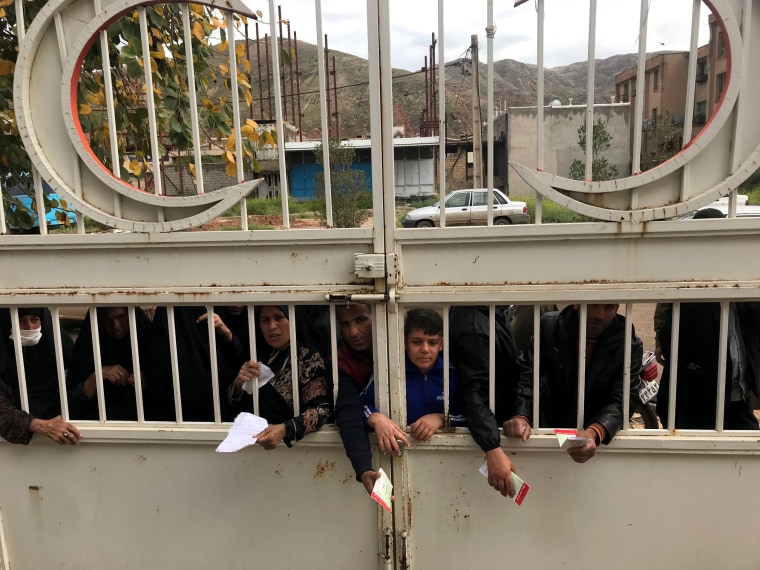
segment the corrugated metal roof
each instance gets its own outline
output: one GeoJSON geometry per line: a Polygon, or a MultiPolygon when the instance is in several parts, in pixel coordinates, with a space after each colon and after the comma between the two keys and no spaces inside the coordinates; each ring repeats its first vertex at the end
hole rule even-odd
{"type": "MultiPolygon", "coordinates": [[[[394,147],[413,146],[434,146],[439,144],[439,137],[419,137],[397,138],[393,139],[394,147]]],[[[321,141],[314,141],[292,142],[285,142],[285,148],[286,152],[295,151],[310,151],[321,145],[321,141]]],[[[371,139],[349,139],[351,140],[340,141],[344,144],[349,145],[355,148],[369,148],[371,145],[371,139]]]]}

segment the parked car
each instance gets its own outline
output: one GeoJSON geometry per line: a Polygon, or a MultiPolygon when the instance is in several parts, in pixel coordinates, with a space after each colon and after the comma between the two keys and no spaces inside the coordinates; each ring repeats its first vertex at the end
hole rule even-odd
{"type": "MultiPolygon", "coordinates": [[[[43,181],[43,191],[50,202],[51,207],[46,213],[46,223],[49,228],[57,227],[62,225],[66,225],[66,219],[68,219],[68,224],[73,226],[76,222],[76,212],[56,193],[52,189],[47,183],[43,181]]],[[[21,186],[13,186],[8,189],[9,195],[21,202],[25,209],[29,212],[32,217],[32,222],[30,227],[17,228],[9,219],[8,225],[11,230],[18,230],[33,231],[39,228],[39,220],[36,210],[33,206],[34,200],[34,189],[27,190],[21,186]]],[[[12,212],[16,209],[16,204],[10,204],[9,208],[12,212]]]]}
{"type": "MultiPolygon", "coordinates": [[[[737,195],[736,218],[760,217],[760,205],[749,204],[746,195],[737,195]]],[[[713,209],[717,209],[726,216],[728,215],[729,202],[727,196],[696,210],[692,211],[679,217],[678,219],[692,219],[698,210],[713,209]]]]}
{"type": "MultiPolygon", "coordinates": [[[[452,192],[447,196],[445,203],[446,210],[445,214],[446,226],[486,225],[488,217],[487,202],[487,189],[475,189],[459,190],[452,192]]],[[[511,200],[499,190],[493,189],[493,225],[525,224],[530,222],[526,202],[511,200]]],[[[434,205],[415,209],[408,212],[401,222],[404,228],[418,228],[440,226],[440,201],[434,205]]]]}

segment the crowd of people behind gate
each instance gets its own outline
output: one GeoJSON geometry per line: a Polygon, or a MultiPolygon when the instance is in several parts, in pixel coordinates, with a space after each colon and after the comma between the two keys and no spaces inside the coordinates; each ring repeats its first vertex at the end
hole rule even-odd
{"type": "MultiPolygon", "coordinates": [[[[73,422],[99,419],[137,421],[139,388],[146,421],[231,422],[240,411],[253,411],[254,392],[258,393],[259,413],[271,424],[256,439],[265,450],[292,444],[334,420],[358,480],[370,492],[379,473],[374,469],[369,434],[375,432],[380,453],[399,455],[410,440],[427,441],[443,427],[467,426],[486,458],[489,484],[504,495],[513,495],[513,463],[501,447],[501,426],[506,436],[527,441],[537,418],[533,418],[534,367],[539,364],[539,425],[544,428],[577,426],[579,344],[585,355],[583,415],[579,433],[585,443],[567,451],[575,462],[586,462],[623,427],[629,416],[623,409],[626,322],[617,304],[589,304],[586,308],[585,339],[580,339],[580,306],[540,306],[540,359],[534,360],[533,318],[519,308],[454,306],[449,311],[449,342],[444,341],[441,311],[416,308],[406,312],[404,331],[406,394],[406,427],[400,425],[375,401],[373,315],[369,304],[336,306],[338,328],[337,399],[334,406],[328,307],[271,305],[255,307],[255,344],[251,344],[247,306],[215,307],[211,324],[205,307],[158,307],[152,319],[137,307],[131,324],[127,307],[102,307],[86,318],[75,343],[64,329],[55,332],[50,310],[19,308],[17,325],[12,327],[10,310],[0,310],[0,436],[13,443],[26,443],[38,432],[62,444],[77,444],[82,436],[73,422]],[[494,406],[489,401],[491,313],[494,319],[494,406]],[[63,369],[70,421],[62,420],[58,369],[63,369]],[[20,410],[24,386],[29,411],[20,410]],[[444,367],[443,349],[448,346],[450,367],[444,367]],[[102,381],[103,397],[98,399],[98,374],[102,381]],[[449,401],[443,405],[447,376],[449,401]]],[[[681,304],[675,427],[681,429],[715,429],[721,304],[717,303],[681,304]]],[[[760,303],[728,303],[724,429],[759,429],[749,398],[760,393],[760,303]]],[[[670,305],[659,305],[655,315],[658,359],[666,366],[657,407],[663,425],[667,425],[669,364],[673,326],[670,305]]],[[[630,401],[638,397],[644,345],[632,329],[630,337],[630,401]]]]}

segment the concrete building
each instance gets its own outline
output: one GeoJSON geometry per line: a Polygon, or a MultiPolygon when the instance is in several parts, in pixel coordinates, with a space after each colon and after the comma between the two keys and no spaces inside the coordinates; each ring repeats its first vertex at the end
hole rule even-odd
{"type": "MultiPolygon", "coordinates": [[[[685,121],[692,121],[692,138],[698,135],[722,97],[727,81],[727,68],[726,45],[721,31],[714,16],[710,14],[708,21],[710,32],[709,43],[698,48],[694,105],[693,109],[685,110],[688,75],[689,52],[663,52],[650,57],[646,60],[642,112],[642,167],[661,141],[657,141],[654,135],[654,127],[658,118],[668,118],[679,134],[674,150],[679,150],[683,145],[683,127],[685,121]]],[[[633,113],[638,95],[636,88],[638,67],[634,66],[615,75],[615,94],[617,102],[629,102],[633,113]]],[[[632,138],[635,121],[630,121],[632,138]]]]}
{"type": "MultiPolygon", "coordinates": [[[[568,177],[572,162],[577,159],[585,162],[585,155],[578,143],[578,128],[585,124],[586,105],[559,105],[553,104],[544,108],[544,171],[568,177]]],[[[506,132],[508,143],[507,155],[510,161],[519,163],[532,168],[537,168],[537,151],[536,106],[535,107],[511,108],[497,119],[494,129],[495,133],[506,132]]],[[[599,104],[594,106],[594,117],[604,117],[607,130],[612,138],[612,146],[604,155],[608,162],[617,168],[619,177],[629,176],[631,167],[630,124],[630,104],[599,104]]],[[[535,195],[533,190],[510,168],[508,172],[509,196],[528,197],[535,195]]]]}

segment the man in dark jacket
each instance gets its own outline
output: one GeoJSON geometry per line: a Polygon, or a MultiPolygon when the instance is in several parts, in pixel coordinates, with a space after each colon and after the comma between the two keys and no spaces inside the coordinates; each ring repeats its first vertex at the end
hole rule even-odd
{"type": "MultiPolygon", "coordinates": [[[[608,444],[623,425],[623,370],[625,346],[625,318],[617,314],[618,304],[588,304],[587,309],[585,350],[585,387],[583,428],[578,435],[589,440],[584,445],[567,449],[574,461],[582,463],[593,457],[599,444],[608,444]]],[[[541,319],[540,404],[540,426],[545,427],[570,427],[577,426],[579,330],[579,305],[572,305],[559,312],[546,313],[541,319]]],[[[511,417],[503,426],[507,436],[527,440],[530,436],[533,411],[533,345],[522,353],[519,362],[520,374],[511,417]]],[[[643,343],[632,330],[630,375],[632,392],[638,387],[642,365],[643,343]]]]}
{"type": "Polygon", "coordinates": [[[466,423],[475,441],[485,453],[488,467],[488,483],[504,496],[513,496],[514,488],[511,477],[515,467],[500,446],[499,425],[508,417],[509,401],[517,374],[517,352],[505,307],[495,307],[495,415],[489,404],[489,337],[489,309],[483,306],[465,307],[455,306],[450,309],[449,344],[452,364],[459,370],[461,396],[464,402],[464,414],[466,423]]]}

